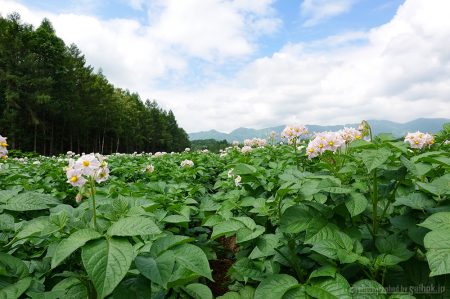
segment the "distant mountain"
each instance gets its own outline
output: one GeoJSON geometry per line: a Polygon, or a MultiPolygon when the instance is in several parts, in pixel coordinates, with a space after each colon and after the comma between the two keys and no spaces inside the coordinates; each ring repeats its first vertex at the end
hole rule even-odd
{"type": "MultiPolygon", "coordinates": [[[[413,132],[418,131],[434,133],[442,129],[444,123],[450,122],[450,119],[438,118],[421,118],[405,123],[400,123],[384,120],[370,120],[368,121],[372,128],[374,134],[376,135],[380,133],[391,133],[396,136],[402,136],[409,132],[413,132]]],[[[279,133],[284,129],[285,125],[261,129],[243,128],[234,129],[231,133],[225,133],[214,130],[191,133],[189,135],[190,140],[200,140],[205,139],[226,140],[230,142],[236,140],[241,142],[245,139],[257,137],[258,138],[267,138],[271,131],[279,133]]],[[[346,124],[344,125],[333,125],[329,126],[313,125],[306,125],[306,126],[310,132],[331,131],[335,131],[343,128],[344,126],[357,128],[359,124],[346,124]]]]}

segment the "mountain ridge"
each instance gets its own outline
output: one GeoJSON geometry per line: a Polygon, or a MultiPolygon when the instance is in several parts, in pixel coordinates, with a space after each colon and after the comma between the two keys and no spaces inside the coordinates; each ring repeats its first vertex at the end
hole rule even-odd
{"type": "MultiPolygon", "coordinates": [[[[425,132],[434,133],[442,129],[444,123],[450,122],[450,119],[444,118],[419,118],[403,123],[386,120],[368,120],[375,135],[382,133],[391,133],[394,135],[399,137],[404,135],[408,132],[414,132],[419,130],[425,132]]],[[[260,129],[257,129],[241,127],[235,129],[229,133],[222,132],[212,129],[212,130],[189,133],[189,139],[192,140],[212,139],[219,140],[226,140],[229,142],[236,140],[241,142],[245,139],[257,137],[258,138],[267,138],[270,132],[273,131],[280,133],[284,129],[285,125],[281,125],[277,126],[260,129]]],[[[358,127],[359,123],[353,123],[355,124],[332,125],[305,125],[310,132],[331,131],[335,131],[343,128],[344,127],[358,127]]]]}

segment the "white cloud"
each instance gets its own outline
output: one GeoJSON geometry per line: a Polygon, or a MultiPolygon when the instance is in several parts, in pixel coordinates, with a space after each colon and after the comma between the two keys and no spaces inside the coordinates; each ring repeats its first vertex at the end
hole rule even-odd
{"type": "Polygon", "coordinates": [[[38,24],[43,16],[49,16],[59,34],[68,42],[75,42],[86,55],[88,62],[103,69],[105,74],[118,86],[139,92],[143,98],[154,98],[165,107],[173,110],[180,125],[189,131],[216,129],[228,131],[240,126],[256,127],[260,128],[294,122],[325,124],[351,123],[366,119],[388,119],[398,121],[406,121],[419,117],[449,117],[450,105],[450,21],[446,12],[450,11],[450,0],[407,0],[390,22],[366,32],[350,32],[307,43],[290,43],[269,57],[262,57],[245,64],[234,77],[224,77],[216,68],[228,66],[228,62],[248,56],[258,46],[255,32],[261,25],[268,34],[273,26],[261,24],[279,21],[273,15],[272,1],[241,0],[227,1],[210,0],[200,7],[199,0],[187,0],[192,6],[175,7],[173,0],[154,2],[150,6],[150,25],[145,25],[133,20],[101,20],[92,16],[69,14],[51,14],[29,9],[11,1],[0,0],[0,12],[18,10],[26,21],[38,24]],[[192,70],[192,57],[202,62],[210,75],[206,78],[192,70]],[[179,86],[166,89],[157,84],[158,80],[169,80],[176,76],[179,86]],[[192,73],[200,77],[193,86],[188,82],[192,73]],[[206,26],[210,27],[206,33],[200,29],[206,26]]]}
{"type": "Polygon", "coordinates": [[[307,19],[303,24],[304,27],[311,27],[316,25],[332,17],[348,12],[351,8],[358,0],[304,0],[301,5],[301,15],[307,19]]]}

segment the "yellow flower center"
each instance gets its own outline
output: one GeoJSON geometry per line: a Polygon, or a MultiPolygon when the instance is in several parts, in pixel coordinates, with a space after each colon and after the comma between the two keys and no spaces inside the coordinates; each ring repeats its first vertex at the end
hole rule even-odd
{"type": "Polygon", "coordinates": [[[8,145],[8,144],[4,142],[0,144],[2,145],[0,146],[7,147],[8,145]]]}
{"type": "Polygon", "coordinates": [[[83,166],[88,167],[90,164],[90,162],[86,160],[84,161],[83,162],[83,166]]]}
{"type": "Polygon", "coordinates": [[[334,144],[333,140],[332,142],[331,140],[329,143],[330,146],[333,146],[334,144]]]}
{"type": "Polygon", "coordinates": [[[415,144],[418,145],[419,143],[419,141],[415,141],[415,144]]]}
{"type": "Polygon", "coordinates": [[[7,159],[7,156],[5,155],[1,157],[4,161],[5,160],[7,159]]]}
{"type": "Polygon", "coordinates": [[[421,138],[423,137],[423,134],[420,134],[418,135],[420,139],[421,138]]]}
{"type": "Polygon", "coordinates": [[[312,149],[311,147],[309,150],[310,153],[313,153],[314,151],[313,147],[312,149]]]}
{"type": "Polygon", "coordinates": [[[361,136],[360,135],[356,135],[355,138],[356,140],[357,138],[357,140],[361,138],[361,136]]]}
{"type": "Polygon", "coordinates": [[[319,148],[323,148],[324,145],[323,144],[319,144],[318,148],[319,146],[319,148]]]}
{"type": "Polygon", "coordinates": [[[78,181],[78,177],[76,176],[72,176],[70,179],[71,182],[74,183],[78,181]]]}

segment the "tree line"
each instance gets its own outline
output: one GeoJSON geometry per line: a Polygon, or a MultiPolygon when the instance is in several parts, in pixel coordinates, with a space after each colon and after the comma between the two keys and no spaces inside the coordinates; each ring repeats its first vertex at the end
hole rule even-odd
{"type": "Polygon", "coordinates": [[[148,152],[163,151],[180,151],[190,146],[187,133],[179,127],[172,111],[165,111],[154,101],[147,100],[143,102],[137,94],[113,86],[100,71],[95,72],[93,68],[87,64],[84,56],[74,43],[68,46],[57,36],[50,20],[44,19],[37,28],[22,22],[19,15],[15,13],[5,17],[0,16],[0,134],[8,137],[9,148],[36,152],[47,155],[65,152],[69,150],[77,152],[99,152],[103,153],[144,151],[148,152]]]}

